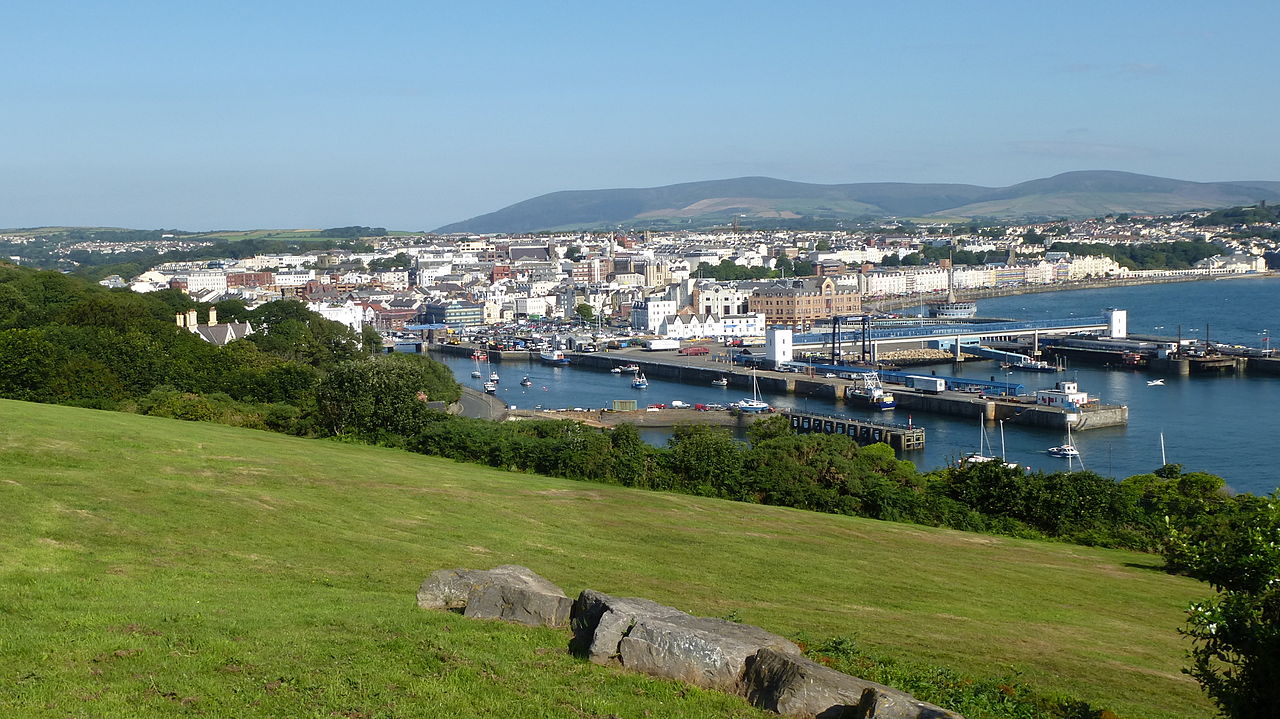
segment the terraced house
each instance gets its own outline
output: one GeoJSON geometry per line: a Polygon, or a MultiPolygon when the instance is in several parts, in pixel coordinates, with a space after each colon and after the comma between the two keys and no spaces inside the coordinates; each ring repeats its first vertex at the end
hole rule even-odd
{"type": "Polygon", "coordinates": [[[782,280],[756,290],[749,301],[749,313],[763,313],[767,325],[801,326],[837,315],[861,314],[861,295],[856,289],[839,285],[830,277],[808,277],[782,280]]]}

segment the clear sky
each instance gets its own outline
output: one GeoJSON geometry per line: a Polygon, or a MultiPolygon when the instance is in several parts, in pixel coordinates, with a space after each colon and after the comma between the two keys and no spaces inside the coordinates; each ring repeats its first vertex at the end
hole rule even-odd
{"type": "Polygon", "coordinates": [[[368,225],[427,230],[555,190],[654,185],[752,175],[816,182],[907,181],[1004,185],[1076,169],[1115,169],[1193,180],[1280,180],[1280,96],[1276,91],[1280,2],[959,2],[955,0],[884,2],[608,2],[480,2],[272,0],[200,2],[5,0],[0,12],[0,228],[60,224],[191,229],[368,225]]]}

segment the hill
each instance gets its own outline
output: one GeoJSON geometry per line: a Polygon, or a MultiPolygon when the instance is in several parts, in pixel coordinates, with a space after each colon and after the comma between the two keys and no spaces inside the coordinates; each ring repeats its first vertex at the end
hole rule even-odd
{"type": "Polygon", "coordinates": [[[766,221],[836,221],[888,217],[979,217],[1002,218],[1043,217],[1093,217],[1115,212],[1162,213],[1280,200],[1280,184],[1262,181],[1202,183],[1110,171],[1078,171],[999,188],[960,184],[870,183],[823,185],[756,177],[685,183],[660,187],[562,191],[536,197],[481,216],[439,228],[436,232],[515,233],[555,229],[658,225],[694,227],[728,223],[737,217],[747,223],[766,221]]]}
{"type": "Polygon", "coordinates": [[[297,716],[633,716],[678,717],[766,716],[728,698],[588,665],[564,655],[562,633],[472,622],[414,607],[416,584],[434,568],[523,563],[574,593],[586,587],[651,598],[708,616],[732,616],[786,635],[844,636],[892,657],[928,662],[982,677],[1011,676],[1045,692],[1072,694],[1125,716],[1188,718],[1211,712],[1194,683],[1179,673],[1184,646],[1176,633],[1185,603],[1208,594],[1206,586],[1158,571],[1148,555],[997,537],[508,473],[390,450],[195,423],[0,400],[0,495],[8,514],[0,530],[0,639],[6,655],[0,710],[5,716],[297,716]]]}

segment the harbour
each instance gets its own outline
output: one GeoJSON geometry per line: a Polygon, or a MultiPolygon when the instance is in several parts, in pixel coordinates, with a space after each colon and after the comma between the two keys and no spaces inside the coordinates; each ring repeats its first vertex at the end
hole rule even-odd
{"type": "MultiPolygon", "coordinates": [[[[1280,402],[1279,361],[1251,362],[1239,372],[1178,375],[1073,362],[1068,358],[1065,372],[1041,373],[1007,371],[990,359],[912,369],[912,373],[1020,383],[1028,393],[1050,388],[1066,378],[1113,406],[1128,406],[1128,424],[1089,429],[1074,436],[1086,468],[1117,478],[1154,470],[1160,463],[1160,435],[1164,435],[1169,461],[1223,476],[1235,490],[1268,493],[1278,482],[1263,469],[1273,463],[1272,439],[1280,428],[1280,419],[1273,410],[1280,402]],[[1147,386],[1155,378],[1166,379],[1163,386],[1147,386]]],[[[1130,328],[1137,333],[1160,335],[1182,323],[1190,336],[1192,327],[1212,323],[1215,337],[1234,344],[1263,346],[1268,326],[1280,327],[1280,280],[1272,278],[1243,282],[1206,282],[1140,286],[982,299],[982,314],[1033,320],[1076,315],[1095,316],[1104,307],[1130,307],[1130,328]]],[[[610,374],[609,367],[619,362],[648,362],[642,353],[596,353],[592,362],[546,366],[522,352],[497,355],[493,365],[504,373],[497,396],[522,410],[569,407],[593,409],[610,406],[614,399],[635,399],[640,404],[683,402],[727,405],[751,393],[741,371],[725,372],[726,363],[694,362],[668,369],[643,365],[650,384],[647,390],[632,390],[629,375],[610,374]],[[730,380],[727,388],[710,385],[710,379],[723,374],[730,380]],[[521,388],[516,382],[527,373],[534,384],[521,388]]],[[[977,410],[958,409],[955,414],[935,414],[912,408],[910,392],[892,385],[899,406],[883,412],[838,400],[836,389],[848,381],[759,372],[761,397],[778,409],[832,413],[851,418],[919,426],[928,433],[925,447],[900,454],[925,469],[943,466],[979,448],[979,418],[994,430],[1002,418],[977,410]]],[[[1006,456],[1020,465],[1051,471],[1066,469],[1067,460],[1048,456],[1046,450],[1065,441],[1060,428],[1012,423],[1005,418],[1006,456]]],[[[459,347],[459,355],[435,353],[465,385],[474,363],[459,347]]],[[[663,442],[665,429],[641,429],[653,441],[663,442]]],[[[694,410],[666,410],[674,417],[694,410]]]]}

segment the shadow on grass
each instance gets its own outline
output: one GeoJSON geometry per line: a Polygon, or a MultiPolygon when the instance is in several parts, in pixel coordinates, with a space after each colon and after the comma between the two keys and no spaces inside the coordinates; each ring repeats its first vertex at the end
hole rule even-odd
{"type": "Polygon", "coordinates": [[[1130,562],[1124,562],[1123,566],[1136,569],[1158,572],[1163,574],[1168,573],[1166,565],[1162,563],[1158,564],[1154,564],[1130,562]]]}

